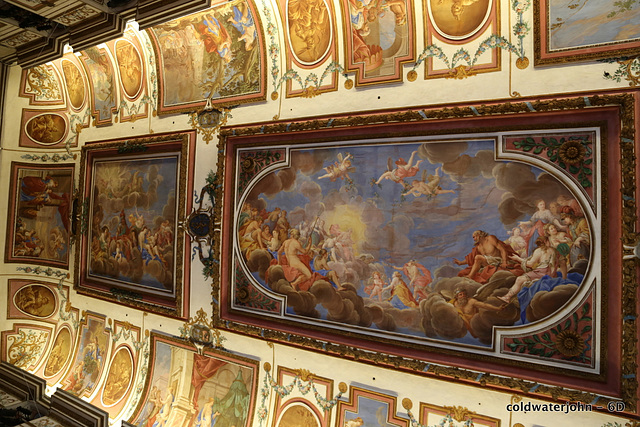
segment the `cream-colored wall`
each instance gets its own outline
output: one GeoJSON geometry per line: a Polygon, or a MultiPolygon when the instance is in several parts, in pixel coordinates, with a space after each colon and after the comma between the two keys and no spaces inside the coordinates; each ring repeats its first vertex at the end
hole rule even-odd
{"type": "MultiPolygon", "coordinates": [[[[509,100],[513,91],[527,97],[622,88],[627,86],[627,82],[617,83],[603,78],[603,72],[616,70],[614,64],[594,63],[533,68],[533,32],[525,40],[525,53],[532,63],[524,70],[516,69],[514,57],[503,51],[500,71],[481,74],[461,80],[453,79],[423,80],[423,67],[418,68],[418,80],[408,83],[406,75],[413,65],[404,65],[405,82],[346,90],[343,77],[339,77],[338,90],[312,98],[285,98],[282,90],[276,102],[271,100],[272,82],[268,74],[267,101],[233,108],[228,125],[270,121],[277,115],[282,120],[364,111],[391,109],[500,99],[509,100]]],[[[267,342],[223,331],[227,350],[260,360],[259,387],[262,383],[264,363],[296,369],[304,368],[321,377],[332,379],[336,385],[341,382],[396,396],[400,416],[407,412],[400,406],[404,398],[412,400],[415,414],[421,402],[444,406],[463,406],[476,413],[499,418],[502,426],[511,426],[518,422],[527,427],[539,426],[552,427],[563,425],[599,426],[624,421],[602,412],[585,412],[566,414],[542,413],[510,413],[506,409],[514,393],[510,391],[500,392],[480,387],[405,373],[332,357],[279,344],[271,345],[267,342]]],[[[19,125],[23,108],[32,108],[27,99],[18,97],[21,71],[16,65],[9,69],[1,137],[0,168],[0,200],[8,201],[10,164],[14,161],[24,162],[23,154],[41,154],[43,150],[18,148],[19,125]]],[[[79,136],[80,146],[71,150],[78,155],[76,171],[79,175],[79,155],[81,146],[87,142],[128,136],[177,131],[190,129],[186,113],[115,124],[105,127],[83,129],[79,136]]],[[[113,320],[126,321],[148,330],[178,336],[182,322],[77,294],[72,289],[70,300],[74,308],[102,314],[113,320]]],[[[196,259],[191,268],[191,289],[190,312],[192,316],[201,308],[211,314],[211,281],[202,277],[202,266],[196,259]]],[[[215,169],[217,139],[205,145],[200,134],[197,144],[194,187],[198,191],[205,183],[206,174],[215,169]]],[[[57,282],[56,279],[16,271],[17,264],[1,264],[0,269],[0,301],[7,301],[7,279],[22,278],[57,282]]],[[[509,7],[505,4],[501,9],[500,33],[509,35],[509,7]]],[[[417,10],[416,19],[418,54],[424,46],[421,14],[417,10]]],[[[0,330],[12,329],[13,320],[7,320],[4,312],[0,321],[0,330]]],[[[137,402],[132,398],[129,407],[119,418],[128,417],[137,402]]],[[[525,20],[533,26],[533,7],[525,13],[525,20]]],[[[0,211],[0,223],[7,223],[7,209],[0,211]]],[[[338,43],[339,59],[344,57],[344,46],[338,43]]],[[[0,232],[0,247],[5,246],[5,234],[0,232]]],[[[335,425],[336,410],[333,410],[331,426],[335,425]]],[[[62,282],[72,287],[71,278],[62,282]]],[[[260,7],[263,24],[267,19],[260,7]]],[[[284,69],[286,64],[281,59],[279,68],[284,69]]],[[[272,392],[269,402],[273,403],[275,397],[272,392]]],[[[258,425],[258,418],[254,415],[254,425],[258,425]]],[[[284,45],[281,31],[280,46],[284,45]]],[[[279,14],[272,12],[272,20],[279,14]]],[[[270,415],[266,425],[273,421],[270,415]]],[[[51,150],[61,154],[63,150],[51,150]]],[[[73,261],[69,271],[73,272],[73,261]]]]}

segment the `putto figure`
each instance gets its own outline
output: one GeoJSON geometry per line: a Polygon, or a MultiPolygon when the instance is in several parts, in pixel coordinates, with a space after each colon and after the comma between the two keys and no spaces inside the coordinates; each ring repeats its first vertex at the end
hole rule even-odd
{"type": "Polygon", "coordinates": [[[405,178],[412,177],[416,175],[419,170],[419,166],[423,160],[419,160],[413,165],[414,158],[418,151],[413,151],[408,162],[401,158],[394,162],[397,167],[393,168],[392,159],[388,159],[387,171],[382,174],[375,183],[376,185],[381,183],[383,180],[388,179],[397,183],[403,183],[405,178]]]}

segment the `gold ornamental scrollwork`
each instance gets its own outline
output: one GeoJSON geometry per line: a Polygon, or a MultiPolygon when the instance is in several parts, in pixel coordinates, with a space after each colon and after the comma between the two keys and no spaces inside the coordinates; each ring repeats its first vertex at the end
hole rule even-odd
{"type": "Polygon", "coordinates": [[[295,370],[295,372],[297,376],[299,376],[302,381],[308,381],[314,377],[315,375],[308,370],[306,369],[299,369],[295,370]]]}
{"type": "Polygon", "coordinates": [[[462,422],[472,418],[472,415],[476,415],[476,412],[470,411],[468,408],[460,406],[444,406],[444,408],[447,412],[454,419],[459,422],[462,422]]]}
{"type": "Polygon", "coordinates": [[[228,119],[232,117],[230,113],[230,108],[226,108],[214,109],[208,104],[202,109],[189,113],[189,125],[198,133],[203,135],[203,139],[207,144],[211,141],[218,130],[227,123],[228,119]]]}
{"type": "Polygon", "coordinates": [[[200,350],[205,347],[212,347],[220,349],[224,348],[222,344],[226,338],[221,335],[219,330],[215,329],[209,320],[207,320],[207,314],[201,307],[197,312],[195,318],[190,317],[188,321],[184,323],[180,329],[181,333],[181,338],[186,339],[193,343],[200,350]]]}

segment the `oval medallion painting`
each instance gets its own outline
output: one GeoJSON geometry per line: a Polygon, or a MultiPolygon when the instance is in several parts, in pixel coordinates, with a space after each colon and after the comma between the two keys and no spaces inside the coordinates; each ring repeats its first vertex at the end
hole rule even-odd
{"type": "Polygon", "coordinates": [[[288,33],[289,41],[293,55],[300,64],[305,65],[311,65],[320,62],[326,55],[330,48],[332,35],[332,27],[331,16],[327,5],[324,0],[288,0],[286,4],[288,33]]]}
{"type": "Polygon", "coordinates": [[[67,129],[66,121],[61,115],[50,113],[46,113],[35,116],[28,120],[25,127],[25,131],[28,137],[33,141],[41,145],[53,145],[61,142],[65,137],[67,129]]]}
{"type": "Polygon", "coordinates": [[[463,39],[472,36],[482,27],[488,18],[491,8],[492,0],[429,0],[429,16],[437,32],[444,37],[451,39],[463,39]]]}
{"type": "Polygon", "coordinates": [[[108,376],[102,394],[102,398],[104,406],[113,406],[124,397],[130,386],[133,375],[133,361],[130,351],[125,347],[121,347],[116,353],[112,361],[108,376]]]}
{"type": "Polygon", "coordinates": [[[53,348],[50,354],[45,367],[44,374],[45,377],[52,377],[60,372],[66,364],[70,356],[71,340],[70,332],[67,328],[63,328],[58,334],[55,340],[53,348]]]}
{"type": "Polygon", "coordinates": [[[51,289],[45,286],[33,284],[22,287],[14,296],[14,304],[22,312],[32,316],[43,318],[51,316],[55,310],[56,304],[56,299],[51,289]]]}
{"type": "Polygon", "coordinates": [[[83,78],[81,73],[77,66],[69,60],[63,60],[61,62],[65,79],[70,102],[72,107],[76,110],[78,110],[83,106],[85,97],[85,87],[83,78]]]}
{"type": "Polygon", "coordinates": [[[142,63],[140,55],[135,46],[126,40],[119,40],[115,46],[116,54],[122,85],[126,94],[130,98],[135,98],[140,92],[142,85],[142,63]]]}

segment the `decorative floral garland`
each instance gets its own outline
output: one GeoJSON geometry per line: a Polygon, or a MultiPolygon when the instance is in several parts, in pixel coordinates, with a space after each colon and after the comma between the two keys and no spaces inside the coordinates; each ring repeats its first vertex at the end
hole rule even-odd
{"type": "Polygon", "coordinates": [[[316,400],[316,404],[325,411],[328,411],[337,405],[338,401],[347,390],[346,383],[339,383],[339,393],[332,399],[327,399],[320,394],[316,388],[314,383],[312,374],[304,370],[300,371],[296,375],[290,384],[285,386],[278,384],[273,378],[271,374],[271,366],[268,362],[264,364],[265,374],[263,381],[263,386],[260,392],[261,396],[261,404],[258,410],[258,415],[260,427],[270,413],[266,406],[266,402],[273,390],[281,399],[287,396],[292,392],[295,386],[304,396],[312,391],[316,400]]]}
{"type": "Polygon", "coordinates": [[[273,23],[270,10],[267,6],[266,2],[262,0],[263,13],[267,22],[267,30],[270,40],[268,49],[268,53],[271,59],[271,74],[273,81],[274,90],[271,96],[272,100],[278,99],[278,91],[282,84],[288,81],[296,81],[304,92],[303,97],[312,97],[318,95],[318,91],[326,77],[331,73],[338,72],[342,74],[349,82],[349,78],[344,69],[338,62],[332,61],[327,65],[320,78],[314,73],[310,74],[303,80],[297,71],[292,69],[286,70],[280,77],[280,68],[278,64],[278,60],[280,55],[280,49],[276,39],[278,32],[276,25],[273,23]]]}
{"type": "Polygon", "coordinates": [[[608,72],[604,72],[603,76],[605,79],[612,80],[619,83],[624,79],[629,82],[629,87],[635,87],[640,86],[640,56],[634,57],[624,57],[605,59],[600,60],[600,62],[609,63],[618,63],[618,69],[612,74],[608,72]]]}
{"type": "MultiPolygon", "coordinates": [[[[445,63],[447,69],[452,70],[459,66],[458,64],[463,61],[467,63],[468,69],[471,69],[477,62],[481,55],[490,49],[499,48],[515,54],[518,58],[516,62],[516,66],[521,69],[527,68],[529,61],[524,52],[524,45],[523,40],[530,32],[530,25],[524,21],[523,13],[529,9],[531,4],[531,0],[512,0],[512,8],[518,16],[518,21],[512,28],[513,34],[518,40],[517,46],[513,44],[503,37],[496,34],[492,34],[482,42],[472,57],[466,49],[462,48],[455,52],[450,60],[440,47],[434,44],[427,46],[419,56],[414,66],[408,74],[409,81],[415,81],[417,78],[417,69],[423,62],[429,58],[434,57],[441,60],[445,63]]],[[[462,75],[465,77],[469,75],[468,72],[462,75]]],[[[456,73],[455,76],[461,75],[456,73]]]]}
{"type": "Polygon", "coordinates": [[[51,161],[55,163],[68,160],[77,158],[75,154],[63,154],[61,155],[56,153],[52,155],[45,154],[41,155],[33,154],[25,154],[21,156],[21,158],[33,161],[39,161],[46,162],[51,161]]]}
{"type": "Polygon", "coordinates": [[[28,266],[26,267],[16,267],[16,271],[24,271],[25,273],[34,274],[38,275],[43,274],[47,276],[52,277],[62,278],[61,283],[65,278],[69,278],[69,273],[64,271],[59,270],[55,270],[49,267],[38,266],[34,267],[28,266]]]}
{"type": "Polygon", "coordinates": [[[145,95],[142,99],[143,102],[150,104],[153,110],[154,117],[157,113],[158,97],[158,81],[156,73],[155,55],[151,44],[150,40],[145,32],[140,31],[137,33],[144,37],[144,45],[147,51],[148,63],[148,72],[150,83],[151,89],[152,89],[150,98],[149,95],[145,95]]]}

